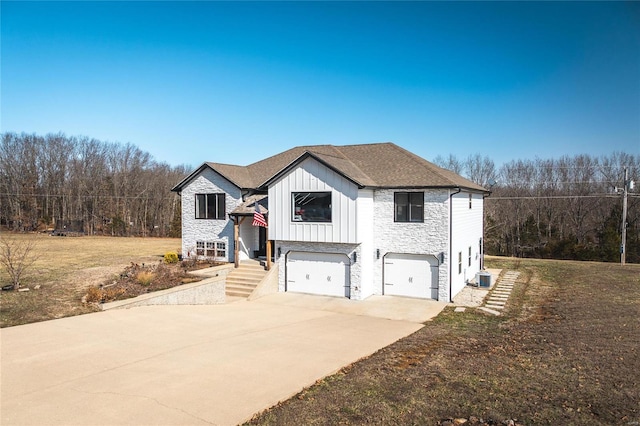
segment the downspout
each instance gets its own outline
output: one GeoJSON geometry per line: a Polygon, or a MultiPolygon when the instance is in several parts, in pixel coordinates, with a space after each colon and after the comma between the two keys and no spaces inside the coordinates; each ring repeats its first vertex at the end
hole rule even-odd
{"type": "Polygon", "coordinates": [[[453,249],[452,245],[453,237],[452,239],[453,225],[453,201],[452,203],[453,196],[461,192],[461,188],[457,186],[457,191],[449,194],[449,200],[450,213],[449,220],[449,261],[450,265],[449,278],[449,302],[453,302],[452,297],[452,292],[453,270],[453,249]]]}
{"type": "MultiPolygon", "coordinates": [[[[485,254],[484,250],[485,240],[485,233],[484,235],[485,229],[485,211],[486,213],[484,200],[491,195],[491,191],[486,191],[488,192],[483,193],[483,216],[482,231],[481,248],[480,246],[481,254],[480,252],[481,258],[481,265],[480,263],[481,270],[485,270],[485,260],[484,256],[485,254]]],[[[491,188],[494,186],[492,185],[489,187],[491,188]]],[[[495,186],[495,181],[494,184],[495,186]]]]}

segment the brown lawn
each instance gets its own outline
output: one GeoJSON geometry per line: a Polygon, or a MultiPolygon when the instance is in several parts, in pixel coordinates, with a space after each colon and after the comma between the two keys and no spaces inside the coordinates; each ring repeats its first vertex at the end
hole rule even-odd
{"type": "Polygon", "coordinates": [[[288,400],[254,418],[249,424],[263,425],[302,424],[332,424],[431,425],[452,424],[454,419],[472,419],[465,424],[506,424],[585,425],[640,425],[640,266],[586,262],[519,260],[493,258],[487,266],[521,271],[520,276],[507,305],[505,315],[497,317],[472,309],[456,314],[451,306],[419,331],[321,381],[288,400]]]}
{"type": "MultiPolygon", "coordinates": [[[[81,299],[88,287],[100,284],[106,280],[119,275],[124,268],[132,263],[159,263],[167,251],[180,251],[180,239],[164,238],[78,237],[57,237],[40,234],[12,234],[2,233],[4,238],[35,238],[38,259],[22,281],[22,286],[31,289],[27,292],[4,291],[0,293],[0,326],[4,327],[75,315],[95,311],[95,307],[81,304],[81,299]],[[39,289],[34,289],[39,284],[39,289]]],[[[4,271],[0,269],[0,283],[9,284],[8,277],[4,271]]]]}

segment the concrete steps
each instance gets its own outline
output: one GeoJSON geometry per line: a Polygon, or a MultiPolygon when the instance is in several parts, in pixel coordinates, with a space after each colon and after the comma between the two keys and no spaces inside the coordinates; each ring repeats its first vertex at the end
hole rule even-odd
{"type": "Polygon", "coordinates": [[[227,296],[248,298],[267,273],[267,272],[261,262],[252,260],[245,260],[240,263],[238,268],[232,270],[226,277],[226,283],[225,292],[227,296]]]}
{"type": "Polygon", "coordinates": [[[498,282],[494,289],[490,293],[485,301],[484,306],[478,308],[494,315],[500,315],[500,311],[504,309],[516,281],[519,275],[519,272],[513,271],[507,271],[503,277],[498,282]]]}

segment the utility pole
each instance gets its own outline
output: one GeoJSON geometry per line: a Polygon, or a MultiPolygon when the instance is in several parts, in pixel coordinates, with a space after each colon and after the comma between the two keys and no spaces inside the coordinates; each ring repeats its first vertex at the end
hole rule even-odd
{"type": "Polygon", "coordinates": [[[628,169],[626,166],[624,169],[623,194],[623,208],[622,212],[621,235],[621,245],[620,249],[621,255],[621,265],[625,265],[626,257],[626,235],[627,207],[627,196],[629,187],[628,174],[628,169]]]}

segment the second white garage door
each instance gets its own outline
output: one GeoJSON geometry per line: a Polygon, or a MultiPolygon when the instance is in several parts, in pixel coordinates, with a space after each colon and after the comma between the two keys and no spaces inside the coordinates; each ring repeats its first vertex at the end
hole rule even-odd
{"type": "Polygon", "coordinates": [[[395,295],[422,298],[438,299],[438,261],[434,256],[428,255],[400,254],[401,253],[389,253],[384,256],[384,285],[383,292],[387,295],[395,295]]]}
{"type": "Polygon", "coordinates": [[[298,252],[288,252],[286,259],[286,269],[287,291],[346,297],[350,296],[350,258],[344,254],[332,253],[298,252]]]}

